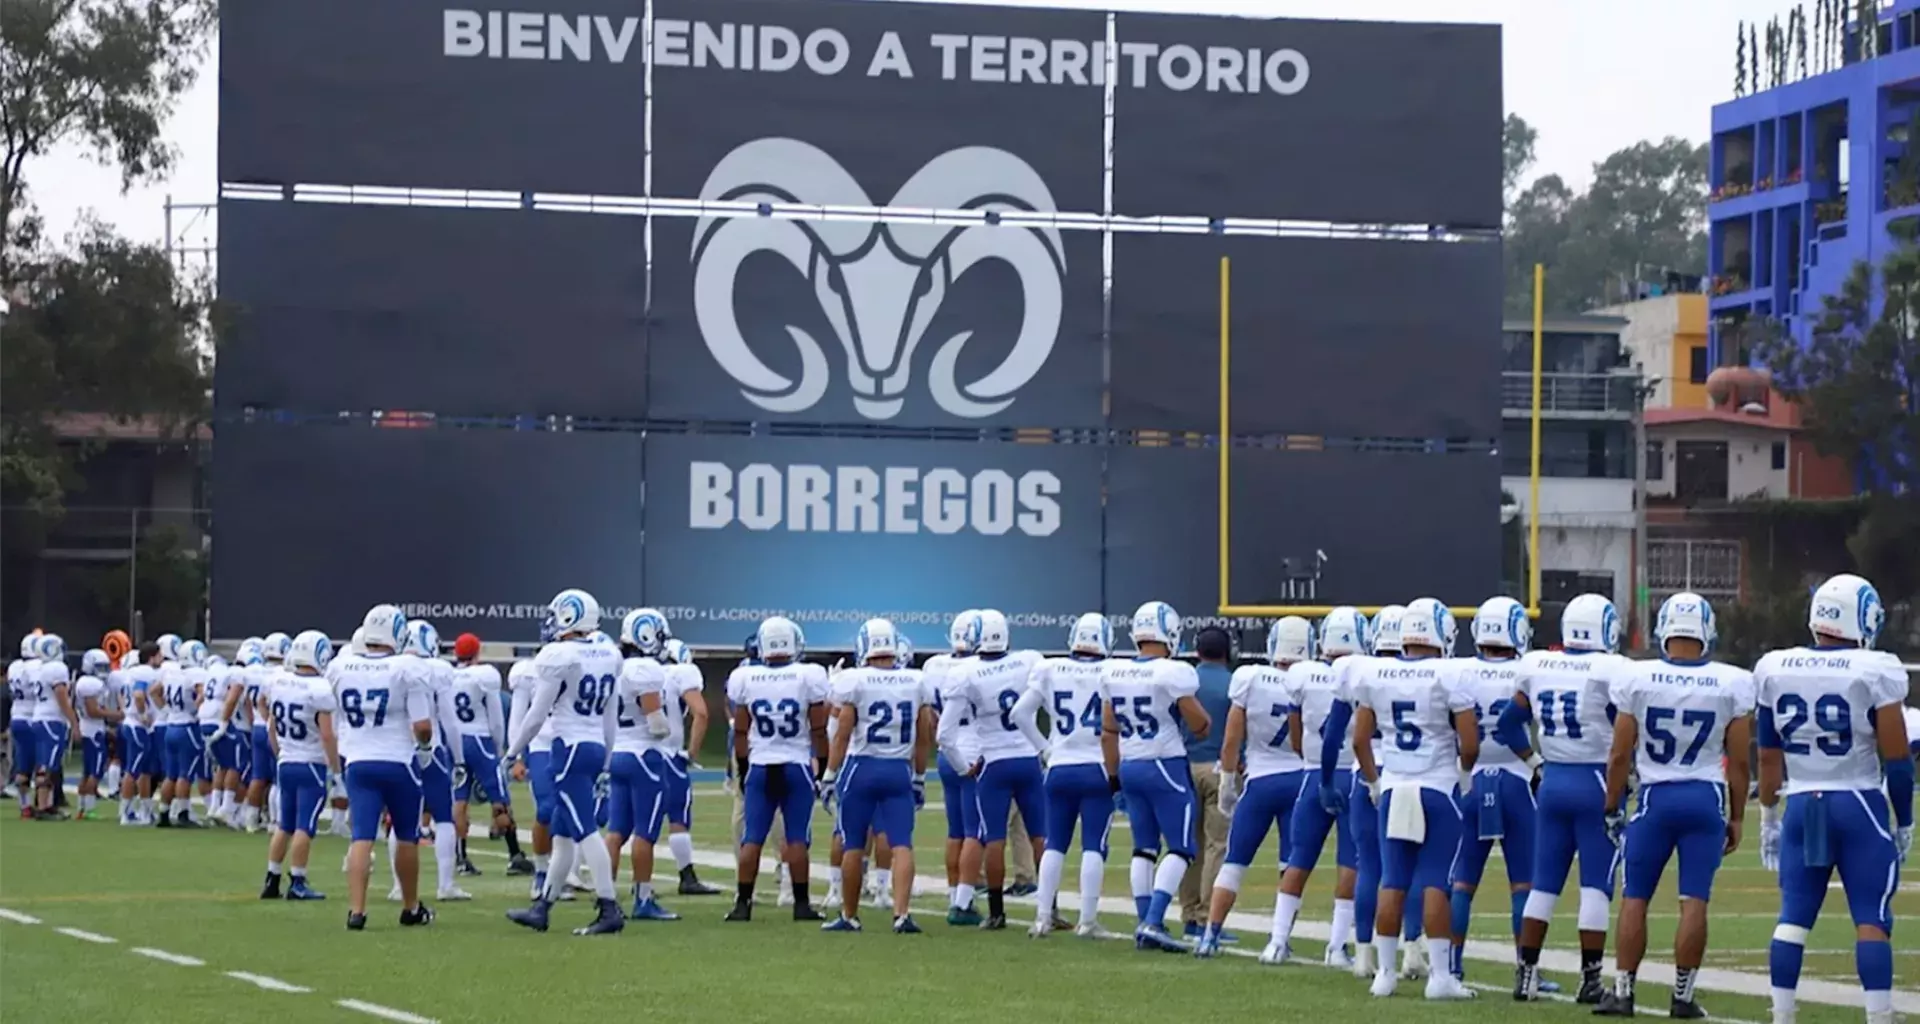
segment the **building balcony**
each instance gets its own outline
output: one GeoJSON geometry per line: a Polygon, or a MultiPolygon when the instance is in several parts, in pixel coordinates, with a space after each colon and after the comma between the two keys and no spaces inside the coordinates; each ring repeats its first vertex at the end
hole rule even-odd
{"type": "MultiPolygon", "coordinates": [[[[1565,418],[1630,419],[1635,409],[1634,377],[1626,374],[1583,374],[1543,373],[1541,377],[1540,405],[1543,416],[1565,418]]],[[[1507,417],[1528,417],[1532,410],[1532,374],[1524,371],[1504,371],[1501,389],[1503,415],[1507,417]]]]}
{"type": "Polygon", "coordinates": [[[1708,208],[1709,219],[1713,221],[1735,219],[1749,216],[1755,212],[1803,203],[1813,197],[1813,184],[1803,181],[1799,183],[1755,191],[1748,191],[1736,196],[1710,200],[1708,208]]]}

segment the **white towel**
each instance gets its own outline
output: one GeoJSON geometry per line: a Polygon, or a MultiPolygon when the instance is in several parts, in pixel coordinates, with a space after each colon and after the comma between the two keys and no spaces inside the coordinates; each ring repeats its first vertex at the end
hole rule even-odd
{"type": "Polygon", "coordinates": [[[1386,788],[1389,805],[1386,839],[1423,843],[1426,837],[1426,822],[1422,797],[1423,787],[1416,783],[1390,783],[1386,788]]]}

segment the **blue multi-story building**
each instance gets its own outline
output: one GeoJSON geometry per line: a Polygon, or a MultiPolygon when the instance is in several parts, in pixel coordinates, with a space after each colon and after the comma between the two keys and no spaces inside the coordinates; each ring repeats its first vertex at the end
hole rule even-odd
{"type": "Polygon", "coordinates": [[[1890,223],[1920,217],[1920,148],[1907,158],[1920,115],[1920,0],[1875,0],[1873,35],[1863,39],[1857,20],[1846,27],[1837,68],[1714,106],[1709,174],[1709,362],[1714,367],[1748,363],[1740,326],[1752,317],[1778,317],[1803,341],[1825,298],[1835,292],[1859,260],[1874,262],[1895,245],[1890,223]]]}

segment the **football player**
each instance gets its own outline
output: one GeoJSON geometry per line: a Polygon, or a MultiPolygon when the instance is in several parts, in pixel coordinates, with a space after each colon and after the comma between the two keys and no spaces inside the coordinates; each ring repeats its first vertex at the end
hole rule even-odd
{"type": "Polygon", "coordinates": [[[808,855],[816,773],[808,770],[815,763],[824,772],[827,677],[824,668],[799,661],[805,646],[800,627],[778,615],[763,622],[757,633],[759,662],[734,669],[726,687],[733,708],[736,768],[743,792],[743,832],[739,850],[736,901],[726,921],[751,921],[752,901],[761,855],[776,809],[780,810],[785,832],[783,858],[789,867],[794,897],[793,919],[819,921],[823,916],[812,907],[808,885],[808,855]]]}
{"type": "Polygon", "coordinates": [[[280,899],[283,865],[292,877],[284,898],[296,901],[322,900],[325,895],[308,887],[306,875],[312,840],[317,833],[320,813],[330,793],[340,790],[338,746],[333,726],[336,698],[324,675],[332,657],[332,644],[323,632],[308,629],[289,641],[281,658],[286,671],[275,673],[268,688],[258,698],[269,710],[269,738],[278,766],[276,824],[269,841],[267,872],[260,899],[280,899]]]}
{"type": "Polygon", "coordinates": [[[1080,909],[1076,935],[1089,938],[1106,937],[1097,920],[1115,798],[1119,785],[1119,735],[1104,689],[1104,665],[1111,652],[1111,625],[1103,614],[1092,612],[1081,615],[1069,634],[1069,656],[1044,660],[1033,670],[1027,691],[1014,711],[1019,717],[1044,707],[1049,712],[1048,767],[1045,778],[1048,829],[1039,866],[1038,912],[1029,934],[1043,938],[1054,929],[1065,858],[1078,822],[1082,846],[1079,880],[1080,909]]]}

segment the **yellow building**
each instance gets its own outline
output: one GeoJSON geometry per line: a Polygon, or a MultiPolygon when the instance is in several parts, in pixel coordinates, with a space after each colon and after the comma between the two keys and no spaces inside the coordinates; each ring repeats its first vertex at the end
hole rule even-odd
{"type": "Polygon", "coordinates": [[[1650,378],[1658,378],[1648,402],[1648,408],[1705,409],[1711,405],[1704,385],[1710,370],[1707,353],[1707,296],[1700,294],[1672,294],[1622,304],[1595,311],[1627,319],[1627,326],[1621,335],[1622,346],[1650,378]]]}

